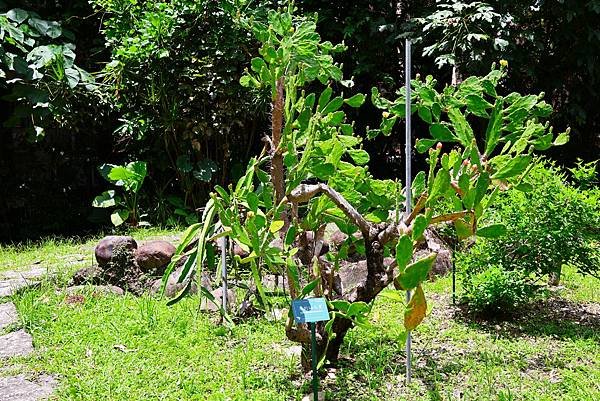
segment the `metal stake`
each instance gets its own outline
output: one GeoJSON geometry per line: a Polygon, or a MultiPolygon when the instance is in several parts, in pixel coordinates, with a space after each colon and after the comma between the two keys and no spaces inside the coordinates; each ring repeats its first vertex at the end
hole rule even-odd
{"type": "Polygon", "coordinates": [[[222,303],[223,311],[227,311],[227,294],[228,290],[227,279],[227,265],[226,261],[227,249],[227,237],[222,237],[221,241],[221,263],[222,285],[222,303]]]}
{"type": "Polygon", "coordinates": [[[312,381],[313,387],[313,401],[318,401],[318,393],[319,387],[317,367],[317,353],[316,330],[316,325],[315,321],[310,323],[311,333],[311,341],[312,361],[313,377],[312,381]]]}
{"type": "MultiPolygon", "coordinates": [[[[406,184],[405,188],[406,194],[406,204],[405,208],[407,217],[411,213],[412,209],[411,196],[412,174],[411,170],[412,148],[411,123],[411,43],[409,39],[405,39],[405,88],[406,92],[405,109],[405,171],[406,184]]],[[[412,338],[410,330],[407,334],[405,349],[406,347],[406,382],[408,385],[411,381],[411,350],[412,338]]],[[[407,291],[406,296],[407,304],[411,298],[411,291],[407,291]]]]}

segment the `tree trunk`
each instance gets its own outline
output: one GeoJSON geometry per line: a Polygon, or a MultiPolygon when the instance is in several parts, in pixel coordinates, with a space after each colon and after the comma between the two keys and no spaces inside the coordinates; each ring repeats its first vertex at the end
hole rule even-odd
{"type": "Polygon", "coordinates": [[[283,77],[276,82],[276,94],[272,104],[272,130],[271,137],[272,145],[271,154],[272,156],[271,171],[272,182],[274,187],[276,204],[278,204],[283,198],[285,194],[285,183],[283,157],[280,147],[283,124],[284,87],[283,77]]]}
{"type": "Polygon", "coordinates": [[[550,273],[549,274],[548,285],[551,286],[557,286],[560,284],[561,272],[561,267],[558,268],[558,269],[550,273]]]}

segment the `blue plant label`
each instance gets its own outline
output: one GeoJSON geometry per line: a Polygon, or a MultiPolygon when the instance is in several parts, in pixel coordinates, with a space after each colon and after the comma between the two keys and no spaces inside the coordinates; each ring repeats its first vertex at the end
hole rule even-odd
{"type": "Polygon", "coordinates": [[[325,298],[306,298],[308,299],[294,300],[292,302],[292,310],[296,323],[307,323],[323,321],[328,321],[330,318],[325,298]]]}

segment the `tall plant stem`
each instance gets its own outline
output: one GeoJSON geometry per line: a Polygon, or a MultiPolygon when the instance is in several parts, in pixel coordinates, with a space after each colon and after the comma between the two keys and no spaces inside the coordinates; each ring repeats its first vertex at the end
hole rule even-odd
{"type": "Polygon", "coordinates": [[[275,193],[275,203],[279,205],[285,194],[285,183],[282,149],[280,148],[282,136],[283,118],[284,94],[284,80],[282,76],[276,83],[276,92],[272,104],[272,127],[271,140],[272,146],[271,153],[272,157],[271,170],[271,178],[275,193]]]}

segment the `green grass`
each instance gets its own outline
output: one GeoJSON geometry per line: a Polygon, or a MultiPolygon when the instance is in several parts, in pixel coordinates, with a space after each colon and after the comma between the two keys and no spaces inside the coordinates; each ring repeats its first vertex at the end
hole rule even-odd
{"type": "MultiPolygon", "coordinates": [[[[285,353],[293,345],[285,337],[283,324],[260,319],[246,322],[228,331],[214,322],[216,317],[197,312],[198,299],[193,296],[170,308],[159,299],[107,296],[85,293],[82,298],[68,296],[55,289],[63,284],[50,283],[14,297],[24,326],[32,333],[37,351],[33,357],[0,361],[0,374],[48,372],[59,375],[60,385],[53,399],[60,400],[299,400],[309,389],[308,380],[299,374],[299,356],[285,353]]],[[[414,334],[413,383],[408,387],[404,385],[404,344],[402,338],[402,306],[387,300],[378,301],[373,311],[374,329],[356,328],[347,336],[339,367],[326,369],[322,384],[330,400],[600,400],[600,305],[588,302],[599,302],[600,281],[582,276],[567,268],[564,275],[565,287],[552,302],[542,302],[519,313],[512,321],[488,322],[471,319],[450,306],[451,279],[443,278],[425,287],[432,312],[414,334]]]]}

